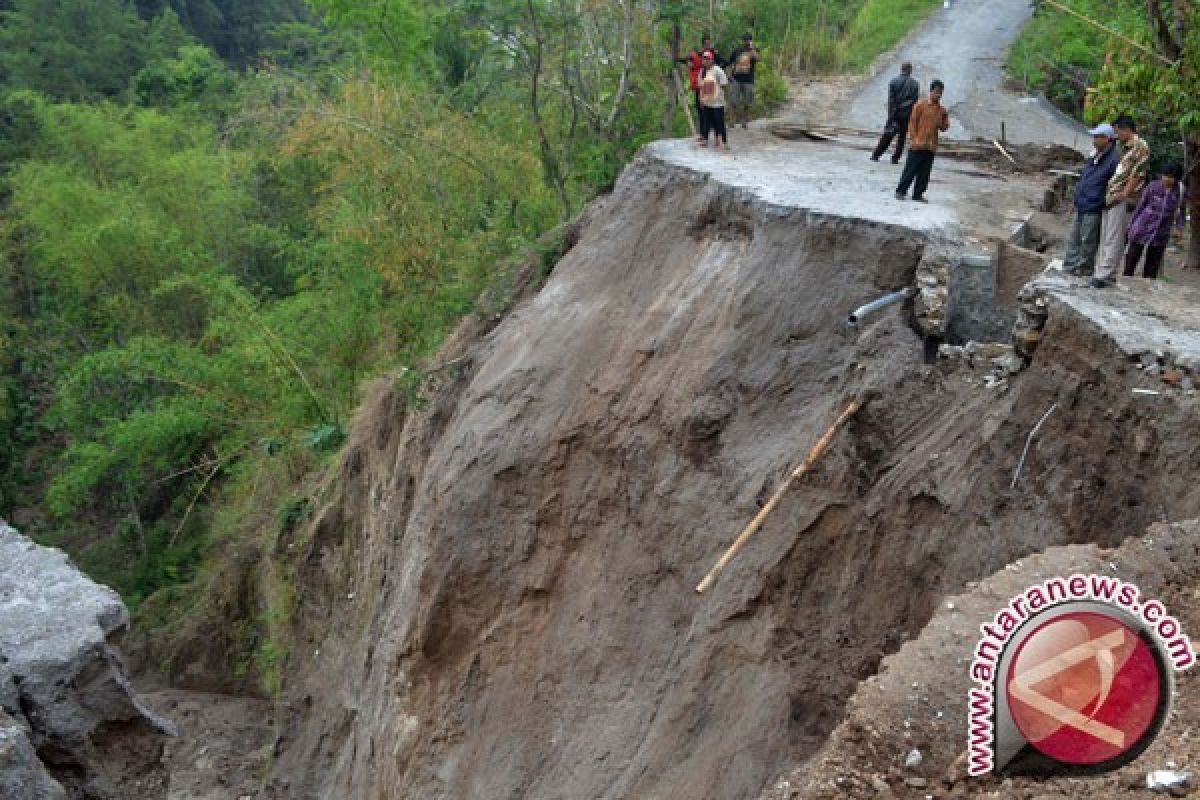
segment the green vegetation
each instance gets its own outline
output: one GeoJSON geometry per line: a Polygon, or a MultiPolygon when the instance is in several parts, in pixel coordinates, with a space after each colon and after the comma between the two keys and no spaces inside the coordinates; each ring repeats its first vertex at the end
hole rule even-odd
{"type": "MultiPolygon", "coordinates": [[[[394,373],[409,402],[418,403],[424,363],[466,313],[503,311],[517,268],[533,260],[548,274],[559,254],[561,223],[612,182],[639,145],[687,129],[672,77],[672,43],[690,47],[708,22],[708,2],[577,3],[482,0],[313,0],[311,10],[294,0],[12,0],[0,10],[0,374],[0,510],[30,535],[67,549],[91,575],[118,588],[167,659],[197,641],[268,690],[276,690],[296,598],[288,551],[321,515],[323,471],[347,435],[348,421],[367,379],[394,373]]],[[[875,14],[912,2],[885,0],[831,4],[814,0],[725,2],[715,33],[726,53],[747,28],[755,31],[766,56],[759,80],[764,110],[785,100],[785,71],[863,63],[901,30],[876,31],[875,14]]]]}
{"type": "MultiPolygon", "coordinates": [[[[1067,7],[1109,29],[1104,30],[1045,2],[1010,54],[1009,71],[1029,89],[1043,92],[1064,110],[1090,123],[1114,119],[1126,113],[1137,120],[1140,134],[1150,141],[1154,169],[1170,161],[1181,161],[1193,172],[1200,161],[1200,66],[1200,5],[1182,2],[1118,0],[1068,0],[1067,7]]],[[[1188,181],[1191,229],[1185,264],[1190,268],[1200,268],[1200,180],[1188,181]]]]}
{"type": "MultiPolygon", "coordinates": [[[[1078,18],[1044,4],[1035,13],[1034,17],[1011,48],[1007,65],[1010,75],[1028,90],[1041,92],[1058,107],[1071,114],[1082,117],[1087,99],[1087,89],[1113,49],[1123,46],[1114,37],[1078,18]]],[[[1081,13],[1127,35],[1144,36],[1150,32],[1144,14],[1144,3],[1139,0],[1073,0],[1069,6],[1081,13]]]]}
{"type": "Polygon", "coordinates": [[[941,5],[940,0],[868,0],[853,19],[844,37],[843,51],[838,62],[842,67],[857,70],[867,68],[879,54],[891,49],[915,26],[941,5]]]}
{"type": "MultiPolygon", "coordinates": [[[[918,24],[941,5],[941,0],[848,0],[834,4],[821,0],[744,0],[725,4],[721,24],[717,28],[719,46],[733,45],[744,30],[752,30],[769,45],[763,53],[774,74],[797,74],[811,72],[859,71],[868,67],[878,56],[892,48],[918,24]]],[[[702,28],[703,20],[694,20],[702,28]]]]}

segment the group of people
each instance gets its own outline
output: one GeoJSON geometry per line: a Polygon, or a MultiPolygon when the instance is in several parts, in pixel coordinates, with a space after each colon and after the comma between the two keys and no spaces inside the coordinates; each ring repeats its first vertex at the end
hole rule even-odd
{"type": "Polygon", "coordinates": [[[1133,276],[1144,255],[1143,275],[1151,280],[1158,277],[1173,225],[1182,231],[1182,167],[1176,163],[1166,166],[1158,179],[1147,184],[1151,154],[1148,145],[1138,134],[1134,121],[1129,116],[1120,116],[1111,124],[1102,124],[1088,131],[1093,137],[1094,149],[1085,162],[1075,190],[1075,214],[1068,238],[1063,268],[1075,276],[1092,275],[1091,287],[1103,288],[1115,285],[1118,266],[1124,260],[1124,276],[1133,276]]]}
{"type": "Polygon", "coordinates": [[[711,37],[704,35],[700,48],[678,60],[688,66],[690,88],[694,96],[698,121],[698,145],[707,146],[712,139],[716,149],[729,150],[725,113],[727,103],[731,110],[731,124],[736,125],[740,116],[742,128],[747,128],[755,95],[754,90],[755,74],[761,55],[753,40],[752,34],[747,33],[743,36],[741,46],[734,50],[728,60],[723,60],[713,46],[711,37]]]}
{"type": "MultiPolygon", "coordinates": [[[[1075,215],[1067,243],[1063,268],[1075,275],[1092,275],[1090,285],[1098,289],[1113,286],[1123,260],[1124,275],[1133,276],[1144,258],[1143,276],[1153,279],[1159,274],[1173,226],[1183,230],[1182,168],[1177,162],[1164,167],[1159,178],[1147,184],[1151,152],[1130,116],[1121,116],[1111,124],[1102,124],[1090,130],[1095,147],[1085,162],[1075,193],[1075,215]]],[[[895,140],[892,164],[898,164],[908,139],[909,153],[895,195],[903,201],[912,187],[914,201],[927,202],[925,198],[940,134],[949,128],[949,117],[940,102],[945,85],[939,80],[932,81],[929,94],[921,100],[919,83],[912,77],[912,64],[906,62],[889,84],[887,122],[870,160],[878,162],[895,140]]]]}
{"type": "Polygon", "coordinates": [[[928,202],[926,194],[938,145],[940,133],[949,130],[949,114],[940,102],[945,88],[942,80],[932,80],[928,95],[922,99],[918,82],[912,76],[913,65],[907,61],[901,65],[901,73],[891,80],[888,87],[887,118],[883,132],[870,158],[877,163],[895,140],[896,145],[890,162],[898,164],[907,142],[909,146],[907,159],[895,192],[896,199],[907,199],[909,188],[913,190],[912,199],[917,202],[928,202]]]}

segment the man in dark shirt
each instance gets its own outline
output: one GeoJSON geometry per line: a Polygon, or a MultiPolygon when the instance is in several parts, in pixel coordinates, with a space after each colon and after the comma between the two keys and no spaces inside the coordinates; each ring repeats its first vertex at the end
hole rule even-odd
{"type": "Polygon", "coordinates": [[[1074,203],[1076,212],[1068,238],[1063,265],[1063,269],[1075,275],[1087,275],[1093,272],[1098,248],[1102,216],[1105,206],[1106,188],[1116,169],[1119,159],[1114,141],[1116,135],[1113,126],[1103,123],[1088,132],[1093,136],[1094,152],[1087,160],[1082,170],[1076,187],[1074,203]]]}
{"type": "Polygon", "coordinates": [[[897,138],[897,145],[892,160],[893,165],[899,163],[905,144],[912,110],[920,95],[919,83],[912,77],[912,63],[905,62],[901,68],[901,73],[890,81],[888,89],[888,115],[884,131],[871,157],[871,161],[878,161],[891,144],[893,138],[897,138]]]}
{"type": "Polygon", "coordinates": [[[740,115],[742,128],[746,128],[750,115],[750,109],[754,101],[754,84],[755,72],[760,55],[749,32],[743,36],[742,46],[734,51],[728,64],[727,72],[731,80],[729,88],[729,100],[731,107],[731,124],[736,125],[740,115]]]}

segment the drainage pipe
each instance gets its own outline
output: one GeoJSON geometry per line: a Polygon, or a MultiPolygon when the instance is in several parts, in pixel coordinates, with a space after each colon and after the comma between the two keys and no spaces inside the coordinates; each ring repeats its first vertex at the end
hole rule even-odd
{"type": "Polygon", "coordinates": [[[893,304],[915,297],[917,289],[912,286],[883,296],[854,310],[847,319],[847,324],[851,327],[855,327],[873,313],[893,304]]]}

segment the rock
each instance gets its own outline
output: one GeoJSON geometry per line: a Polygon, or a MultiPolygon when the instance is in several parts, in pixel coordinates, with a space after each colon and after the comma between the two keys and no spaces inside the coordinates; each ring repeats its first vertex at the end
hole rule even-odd
{"type": "Polygon", "coordinates": [[[6,663],[0,663],[0,711],[7,712],[12,715],[16,715],[20,713],[17,687],[13,680],[13,675],[6,663]]]}
{"type": "Polygon", "coordinates": [[[1015,349],[1011,344],[995,342],[977,342],[973,341],[967,343],[964,348],[966,355],[973,360],[981,360],[985,361],[1004,358],[1013,355],[1015,349]]]}
{"type": "Polygon", "coordinates": [[[733,412],[733,404],[728,397],[713,395],[705,395],[695,399],[692,403],[684,422],[684,426],[688,439],[695,441],[701,441],[718,435],[723,428],[733,412]]]}
{"type": "Polygon", "coordinates": [[[911,788],[918,789],[923,789],[928,787],[928,780],[919,776],[911,776],[905,779],[905,785],[911,788]]]}
{"type": "Polygon", "coordinates": [[[994,367],[1010,375],[1014,375],[1021,371],[1025,368],[1025,360],[1013,352],[1001,357],[992,359],[991,362],[994,367]]]}
{"type": "Polygon", "coordinates": [[[1145,787],[1153,791],[1169,791],[1175,797],[1175,790],[1191,790],[1193,779],[1193,775],[1189,770],[1156,770],[1149,772],[1146,776],[1145,787]]]}
{"type": "Polygon", "coordinates": [[[1161,380],[1170,385],[1175,386],[1180,384],[1184,376],[1178,369],[1167,369],[1161,373],[1161,380]]]}
{"type": "Polygon", "coordinates": [[[905,760],[905,767],[911,769],[915,769],[919,767],[923,761],[923,755],[919,749],[913,748],[907,753],[905,760]]]}
{"type": "Polygon", "coordinates": [[[35,752],[24,727],[7,714],[0,712],[0,796],[7,800],[65,800],[66,793],[62,786],[49,775],[35,752]]]}
{"type": "Polygon", "coordinates": [[[61,551],[37,545],[8,526],[0,522],[0,657],[8,676],[0,675],[0,706],[14,706],[16,722],[25,726],[30,744],[39,752],[48,749],[55,753],[55,768],[83,774],[85,786],[93,780],[93,771],[98,767],[94,735],[104,726],[119,722],[130,736],[143,735],[157,739],[164,733],[175,734],[173,725],[140,705],[124,675],[119,655],[108,640],[128,627],[128,613],[116,592],[95,583],[78,571],[61,551]]]}
{"type": "Polygon", "coordinates": [[[886,780],[880,775],[877,774],[870,777],[870,785],[875,792],[879,793],[890,792],[890,786],[886,780]]]}

